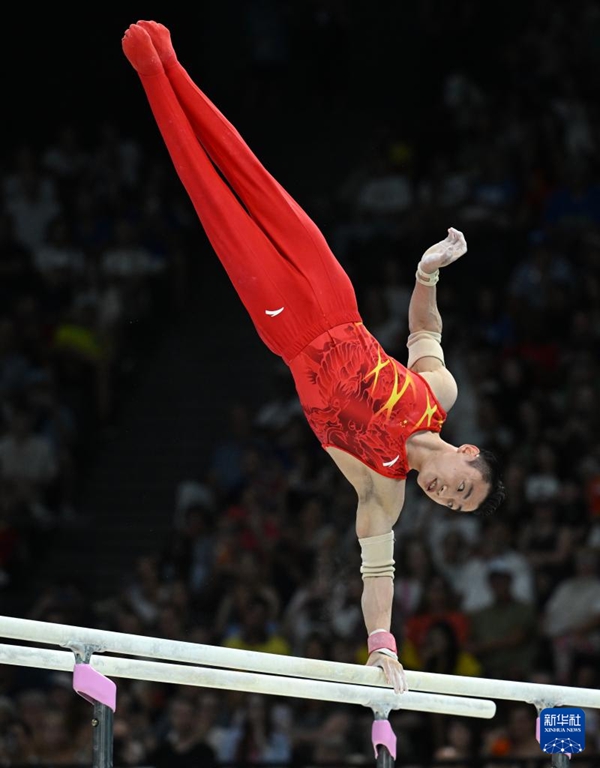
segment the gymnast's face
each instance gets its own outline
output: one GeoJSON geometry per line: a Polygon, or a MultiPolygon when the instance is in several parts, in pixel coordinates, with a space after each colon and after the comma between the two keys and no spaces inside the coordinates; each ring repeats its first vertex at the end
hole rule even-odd
{"type": "Polygon", "coordinates": [[[474,445],[463,445],[457,448],[452,447],[445,451],[432,453],[428,461],[422,466],[417,479],[418,485],[432,501],[454,511],[463,512],[473,512],[480,506],[490,491],[489,483],[484,480],[480,470],[472,464],[480,450],[474,445]]]}

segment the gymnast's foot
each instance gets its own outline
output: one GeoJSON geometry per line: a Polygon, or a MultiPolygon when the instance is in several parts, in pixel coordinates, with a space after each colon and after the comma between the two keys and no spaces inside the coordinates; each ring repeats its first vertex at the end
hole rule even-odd
{"type": "Polygon", "coordinates": [[[163,65],[155,47],[147,31],[138,24],[131,24],[125,33],[122,39],[122,47],[125,54],[132,65],[140,75],[151,75],[159,73],[163,71],[163,65]]]}
{"type": "Polygon", "coordinates": [[[140,20],[137,24],[147,31],[158,54],[162,62],[165,69],[175,64],[177,60],[175,52],[172,44],[170,32],[163,24],[153,21],[140,20]]]}

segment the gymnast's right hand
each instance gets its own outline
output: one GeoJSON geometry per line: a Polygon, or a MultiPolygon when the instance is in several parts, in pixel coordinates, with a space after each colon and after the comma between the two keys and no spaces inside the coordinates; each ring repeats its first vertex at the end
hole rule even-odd
{"type": "Polygon", "coordinates": [[[419,265],[422,271],[426,273],[431,273],[452,263],[462,256],[467,252],[467,244],[463,233],[454,228],[448,228],[448,235],[444,240],[437,243],[426,250],[422,257],[419,265]]]}
{"type": "Polygon", "coordinates": [[[395,693],[403,693],[408,690],[408,686],[403,666],[397,659],[374,650],[369,657],[366,663],[369,666],[375,666],[379,667],[383,670],[386,680],[394,689],[395,693]]]}

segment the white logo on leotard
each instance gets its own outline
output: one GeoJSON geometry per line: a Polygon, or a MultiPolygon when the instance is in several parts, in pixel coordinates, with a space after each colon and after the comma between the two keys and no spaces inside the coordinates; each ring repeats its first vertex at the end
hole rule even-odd
{"type": "Polygon", "coordinates": [[[284,305],[280,308],[275,310],[265,310],[265,314],[270,315],[268,316],[274,317],[278,315],[284,310],[284,305]]]}
{"type": "Polygon", "coordinates": [[[394,459],[388,462],[383,462],[383,466],[386,467],[390,467],[392,466],[399,460],[400,456],[401,455],[397,455],[394,459]]]}

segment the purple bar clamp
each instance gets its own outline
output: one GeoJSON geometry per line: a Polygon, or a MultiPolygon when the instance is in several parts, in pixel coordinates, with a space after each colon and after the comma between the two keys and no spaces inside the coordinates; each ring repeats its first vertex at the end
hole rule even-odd
{"type": "Polygon", "coordinates": [[[378,756],[378,746],[385,746],[388,750],[391,756],[396,760],[396,751],[397,739],[390,725],[389,720],[385,719],[377,719],[373,721],[372,732],[372,741],[376,759],[378,756]]]}
{"type": "Polygon", "coordinates": [[[96,670],[89,664],[80,663],[75,665],[73,675],[73,688],[75,692],[92,704],[99,703],[109,707],[114,713],[116,709],[116,684],[96,670]]]}

